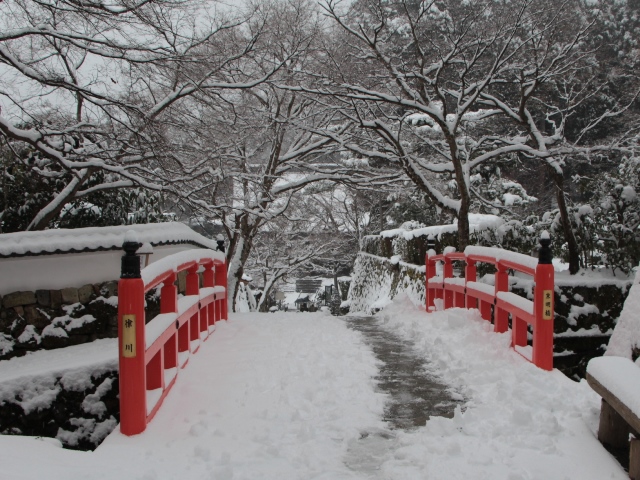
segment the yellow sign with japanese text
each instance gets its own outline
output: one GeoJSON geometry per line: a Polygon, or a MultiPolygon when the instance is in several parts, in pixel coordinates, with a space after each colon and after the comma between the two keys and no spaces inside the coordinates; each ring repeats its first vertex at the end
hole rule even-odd
{"type": "Polygon", "coordinates": [[[123,357],[128,358],[132,358],[136,357],[136,315],[132,314],[128,314],[122,316],[122,347],[123,357]]]}
{"type": "Polygon", "coordinates": [[[542,320],[549,320],[553,319],[553,290],[543,290],[543,313],[542,320]]]}

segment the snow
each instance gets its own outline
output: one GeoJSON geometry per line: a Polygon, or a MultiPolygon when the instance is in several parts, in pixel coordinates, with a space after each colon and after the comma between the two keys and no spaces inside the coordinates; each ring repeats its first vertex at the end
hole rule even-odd
{"type": "Polygon", "coordinates": [[[630,203],[635,199],[637,195],[634,188],[631,186],[624,186],[622,190],[621,197],[625,202],[630,203]]]}
{"type": "Polygon", "coordinates": [[[444,480],[467,479],[627,479],[626,473],[595,439],[600,399],[585,382],[575,383],[556,370],[548,372],[536,368],[510,348],[510,333],[498,334],[473,310],[453,309],[428,315],[403,295],[378,314],[387,328],[415,342],[416,351],[427,360],[426,368],[449,384],[455,396],[465,401],[452,418],[432,417],[425,426],[409,431],[388,431],[381,419],[385,398],[375,388],[376,361],[359,334],[347,328],[343,320],[322,314],[232,314],[229,322],[221,322],[216,333],[188,363],[145,433],[127,438],[115,430],[95,452],[64,451],[57,444],[31,438],[0,436],[0,451],[3,478],[21,480],[82,478],[88,480],[131,478],[143,480],[184,479],[383,479],[394,480],[415,479],[444,480]]]}
{"type": "Polygon", "coordinates": [[[82,391],[92,386],[91,376],[117,369],[117,339],[106,339],[67,348],[54,350],[41,350],[22,357],[18,357],[0,362],[0,404],[10,399],[20,398],[19,404],[27,414],[40,409],[49,407],[60,391],[57,381],[67,390],[82,391]]]}
{"type": "Polygon", "coordinates": [[[430,364],[428,369],[439,375],[466,399],[465,407],[456,411],[453,419],[432,418],[424,428],[398,435],[398,445],[382,465],[380,478],[478,479],[483,478],[526,479],[580,479],[627,478],[623,470],[601,446],[595,436],[598,420],[600,400],[584,381],[575,383],[558,371],[545,372],[526,361],[510,348],[510,332],[500,334],[492,332],[492,325],[482,320],[477,310],[454,309],[427,315],[422,308],[413,306],[405,299],[395,299],[393,304],[380,313],[393,331],[415,341],[418,351],[430,364]]]}
{"type": "Polygon", "coordinates": [[[605,355],[612,356],[625,357],[631,360],[633,348],[640,347],[640,268],[636,274],[622,311],[615,327],[607,348],[605,355]]]}
{"type": "Polygon", "coordinates": [[[494,295],[495,293],[495,286],[484,283],[471,281],[466,284],[468,288],[482,292],[489,295],[494,295]]]}
{"type": "Polygon", "coordinates": [[[474,255],[492,257],[499,261],[504,260],[519,264],[528,268],[535,269],[538,264],[538,259],[520,253],[498,248],[478,246],[467,246],[465,249],[465,255],[474,255]]]}
{"type": "Polygon", "coordinates": [[[567,337],[587,337],[591,336],[596,337],[603,337],[611,334],[613,330],[602,332],[598,326],[599,325],[593,325],[588,329],[583,328],[573,331],[574,330],[569,330],[562,332],[554,333],[554,338],[567,337]]]}
{"type": "Polygon", "coordinates": [[[174,324],[178,317],[178,313],[157,314],[145,327],[145,345],[146,349],[150,348],[153,344],[164,332],[168,328],[173,324],[174,324]]]}
{"type": "Polygon", "coordinates": [[[138,237],[136,231],[132,229],[128,229],[125,233],[123,240],[123,244],[126,243],[139,243],[138,237]]]}
{"type": "Polygon", "coordinates": [[[518,204],[522,203],[522,197],[519,195],[508,193],[504,193],[502,196],[504,205],[509,206],[517,205],[518,204]]]}
{"type": "Polygon", "coordinates": [[[172,271],[177,272],[179,266],[192,261],[198,262],[204,259],[213,259],[224,263],[225,257],[223,253],[209,249],[191,249],[160,259],[141,270],[141,277],[146,286],[155,279],[168,271],[172,271]]]}
{"type": "Polygon", "coordinates": [[[104,367],[110,368],[117,365],[118,352],[116,339],[103,339],[88,343],[55,350],[40,350],[21,357],[17,357],[7,360],[0,361],[0,385],[11,382],[22,381],[26,382],[33,377],[44,375],[48,376],[63,375],[71,376],[73,372],[89,370],[104,367]]]}
{"type": "Polygon", "coordinates": [[[498,299],[510,304],[532,315],[533,315],[534,306],[532,301],[529,300],[510,292],[498,292],[496,295],[498,299]]]}
{"type": "Polygon", "coordinates": [[[622,289],[631,286],[634,280],[621,272],[616,272],[615,275],[608,269],[590,270],[581,270],[575,275],[571,275],[568,270],[556,271],[555,276],[555,284],[558,286],[585,286],[597,288],[607,285],[615,285],[622,289]]]}
{"type": "MultiPolygon", "coordinates": [[[[439,238],[442,234],[449,233],[453,233],[457,232],[457,219],[453,224],[447,225],[440,225],[424,227],[415,229],[398,228],[380,232],[379,236],[385,238],[391,238],[401,236],[408,240],[421,236],[428,236],[432,235],[439,238]]],[[[504,219],[496,215],[478,214],[468,214],[471,234],[488,229],[496,229],[504,224],[504,219]]]]}
{"type": "Polygon", "coordinates": [[[614,356],[606,356],[592,359],[587,366],[587,373],[594,377],[598,382],[615,396],[635,414],[640,417],[640,367],[627,358],[614,356]]]}
{"type": "Polygon", "coordinates": [[[197,233],[187,226],[178,222],[166,222],[166,223],[131,225],[104,227],[94,227],[71,229],[58,229],[0,234],[0,256],[20,255],[105,249],[120,249],[125,240],[144,243],[148,242],[154,245],[170,243],[191,243],[205,248],[216,249],[216,243],[197,233]]]}
{"type": "Polygon", "coordinates": [[[100,400],[106,393],[110,391],[113,385],[113,378],[106,378],[96,389],[95,393],[87,395],[83,401],[82,406],[83,411],[89,414],[103,416],[107,411],[107,406],[100,400]]]}
{"type": "Polygon", "coordinates": [[[579,316],[583,315],[596,314],[600,313],[599,309],[594,305],[586,303],[582,306],[570,305],[570,311],[567,317],[567,323],[573,326],[577,326],[577,320],[579,316]]]}
{"type": "Polygon", "coordinates": [[[41,336],[37,332],[34,325],[27,325],[22,333],[18,338],[18,342],[25,344],[33,340],[37,343],[41,343],[41,336]]]}

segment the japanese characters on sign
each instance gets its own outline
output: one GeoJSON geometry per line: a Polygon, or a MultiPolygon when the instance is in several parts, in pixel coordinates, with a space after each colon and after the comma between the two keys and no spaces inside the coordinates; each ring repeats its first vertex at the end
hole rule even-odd
{"type": "Polygon", "coordinates": [[[553,319],[553,290],[543,290],[543,320],[549,320],[553,319]]]}
{"type": "Polygon", "coordinates": [[[122,353],[123,357],[128,358],[136,357],[136,315],[132,314],[127,314],[122,316],[122,353]]]}

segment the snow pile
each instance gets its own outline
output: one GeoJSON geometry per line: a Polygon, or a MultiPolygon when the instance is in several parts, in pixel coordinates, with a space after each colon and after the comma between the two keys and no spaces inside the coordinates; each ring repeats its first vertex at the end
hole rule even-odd
{"type": "Polygon", "coordinates": [[[640,268],[636,273],[636,275],[626,300],[621,314],[615,327],[607,348],[605,355],[625,357],[632,359],[634,352],[640,349],[640,268]]]}
{"type": "Polygon", "coordinates": [[[640,369],[632,362],[628,358],[610,356],[595,358],[590,361],[587,370],[590,375],[607,390],[611,393],[636,416],[640,415],[640,384],[638,381],[640,374],[640,369]]]}
{"type": "Polygon", "coordinates": [[[71,347],[49,351],[41,350],[22,357],[18,357],[0,362],[0,404],[17,401],[26,414],[49,407],[56,398],[62,389],[79,392],[86,390],[92,385],[91,377],[117,369],[117,339],[106,339],[71,347]]]}
{"type": "Polygon", "coordinates": [[[431,418],[425,428],[398,434],[396,446],[382,462],[380,478],[427,478],[431,480],[474,478],[530,479],[581,479],[626,478],[624,471],[601,446],[595,436],[598,419],[600,399],[585,382],[575,383],[558,371],[544,372],[528,362],[510,348],[510,333],[495,334],[489,322],[482,320],[477,310],[454,309],[428,315],[405,298],[398,298],[380,314],[390,329],[414,341],[420,354],[427,360],[428,369],[448,383],[466,399],[466,404],[455,411],[454,419],[431,418]]]}
{"type": "Polygon", "coordinates": [[[4,256],[79,251],[120,249],[124,240],[126,232],[130,230],[135,231],[138,241],[155,245],[175,243],[190,243],[205,248],[216,249],[217,243],[197,233],[187,226],[178,222],[168,222],[166,223],[114,226],[110,227],[95,227],[72,229],[59,229],[39,231],[9,233],[0,235],[0,257],[4,256]]]}
{"type": "Polygon", "coordinates": [[[51,323],[42,330],[42,337],[50,336],[57,337],[68,337],[68,332],[80,328],[89,323],[93,323],[96,319],[93,315],[87,314],[77,318],[73,318],[69,315],[54,318],[51,323]]]}

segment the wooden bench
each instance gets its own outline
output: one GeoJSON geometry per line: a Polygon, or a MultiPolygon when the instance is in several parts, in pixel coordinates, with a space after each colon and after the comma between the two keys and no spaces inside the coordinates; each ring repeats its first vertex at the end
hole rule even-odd
{"type": "Polygon", "coordinates": [[[629,477],[634,480],[640,480],[640,425],[640,368],[628,358],[610,356],[595,358],[590,361],[587,368],[587,380],[592,389],[602,397],[598,434],[599,441],[605,446],[618,451],[629,448],[629,477]]]}

